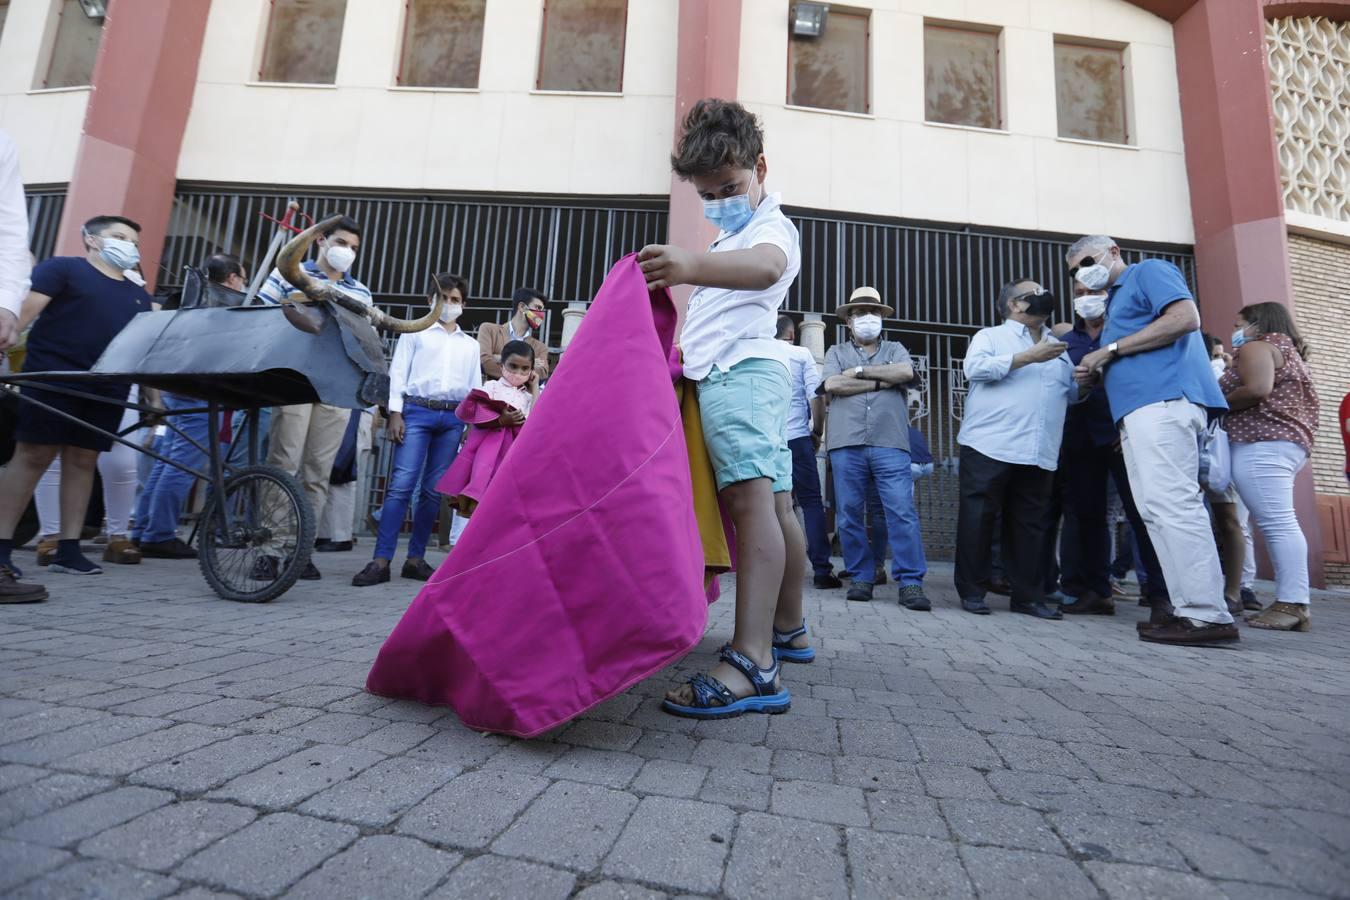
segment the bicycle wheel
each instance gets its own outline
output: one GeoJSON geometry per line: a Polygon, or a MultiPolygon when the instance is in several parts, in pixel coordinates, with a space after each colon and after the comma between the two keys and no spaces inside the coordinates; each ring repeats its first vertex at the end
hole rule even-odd
{"type": "Polygon", "coordinates": [[[222,598],[238,602],[263,603],[277,598],[292,586],[309,561],[315,539],[316,517],[298,482],[292,476],[270,465],[245,466],[226,482],[223,497],[210,496],[202,513],[199,535],[199,563],[206,580],[222,598]]]}

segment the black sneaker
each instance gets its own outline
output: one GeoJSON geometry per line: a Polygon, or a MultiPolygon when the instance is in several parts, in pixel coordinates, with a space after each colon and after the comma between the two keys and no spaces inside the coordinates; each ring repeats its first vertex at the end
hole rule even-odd
{"type": "Polygon", "coordinates": [[[350,552],[354,547],[354,541],[333,541],[325,539],[317,543],[315,550],[318,552],[350,552]]]}
{"type": "Polygon", "coordinates": [[[153,542],[142,542],[140,549],[143,556],[150,558],[167,559],[196,559],[198,555],[197,551],[177,536],[169,540],[153,542]]]}
{"type": "Polygon", "coordinates": [[[57,556],[49,566],[49,572],[76,575],[103,575],[103,569],[79,552],[65,557],[57,556]]]}
{"type": "Polygon", "coordinates": [[[311,560],[299,576],[299,580],[316,581],[321,579],[322,575],[311,560]]]}
{"type": "Polygon", "coordinates": [[[854,582],[848,591],[846,597],[847,601],[860,602],[870,602],[873,598],[873,584],[862,582],[854,582]]]}
{"type": "Polygon", "coordinates": [[[1023,602],[1012,602],[1009,609],[1013,612],[1028,615],[1041,619],[1052,620],[1061,620],[1064,616],[1057,607],[1053,609],[1044,602],[1037,601],[1029,603],[1023,602]]]}
{"type": "Polygon", "coordinates": [[[250,574],[251,579],[257,581],[275,581],[279,576],[279,560],[273,557],[263,556],[257,559],[250,574]]]}
{"type": "Polygon", "coordinates": [[[815,575],[813,579],[813,584],[816,589],[836,589],[841,588],[843,584],[839,577],[831,573],[824,575],[815,575]]]}
{"type": "Polygon", "coordinates": [[[423,559],[407,559],[404,564],[401,571],[401,577],[407,579],[419,580],[424,582],[434,575],[435,570],[423,559]]]}
{"type": "Polygon", "coordinates": [[[389,582],[391,577],[388,565],[382,566],[373,560],[352,578],[352,585],[359,587],[370,586],[389,582]]]}
{"type": "Polygon", "coordinates": [[[921,585],[906,585],[899,588],[899,602],[901,606],[912,611],[931,611],[931,604],[921,585]]]}

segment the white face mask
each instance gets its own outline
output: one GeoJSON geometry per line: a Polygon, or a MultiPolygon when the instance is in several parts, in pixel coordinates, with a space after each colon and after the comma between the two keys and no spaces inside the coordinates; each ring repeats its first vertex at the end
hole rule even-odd
{"type": "Polygon", "coordinates": [[[1077,297],[1074,301],[1075,312],[1083,319],[1094,321],[1104,317],[1106,309],[1106,294],[1089,294],[1077,297]]]}
{"type": "Polygon", "coordinates": [[[1108,287],[1110,280],[1110,271],[1109,264],[1111,260],[1110,254],[1108,250],[1098,257],[1098,262],[1090,266],[1079,268],[1075,274],[1076,280],[1090,291],[1101,291],[1108,287]]]}
{"type": "Polygon", "coordinates": [[[330,266],[335,270],[342,273],[348,272],[354,262],[356,254],[351,248],[339,245],[329,245],[325,252],[325,257],[330,266]]]}
{"type": "Polygon", "coordinates": [[[462,315],[463,307],[461,303],[451,303],[447,302],[442,307],[439,317],[441,322],[448,323],[456,321],[462,315]]]}
{"type": "Polygon", "coordinates": [[[880,334],[882,329],[882,318],[875,314],[864,314],[854,318],[850,324],[855,338],[865,341],[875,340],[880,334]]]}

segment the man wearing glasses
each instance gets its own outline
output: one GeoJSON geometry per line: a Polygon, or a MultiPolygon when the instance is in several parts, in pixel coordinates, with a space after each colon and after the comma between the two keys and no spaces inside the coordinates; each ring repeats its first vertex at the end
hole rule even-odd
{"type": "Polygon", "coordinates": [[[1232,643],[1240,636],[1225,603],[1221,567],[1199,483],[1199,440],[1211,417],[1228,409],[1212,373],[1195,302],[1179,269],[1164,260],[1149,260],[1126,266],[1114,241],[1103,234],[1079,238],[1065,254],[1074,279],[1089,291],[1107,291],[1106,323],[1101,348],[1084,356],[1073,372],[1076,382],[1089,387],[1103,377],[1113,419],[1118,423],[1129,482],[1160,562],[1170,595],[1170,607],[1156,604],[1149,623],[1140,623],[1141,640],[1175,644],[1232,643]]]}

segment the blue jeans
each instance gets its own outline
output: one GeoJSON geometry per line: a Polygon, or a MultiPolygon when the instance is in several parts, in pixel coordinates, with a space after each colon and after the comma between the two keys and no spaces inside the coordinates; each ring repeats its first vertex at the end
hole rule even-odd
{"type": "Polygon", "coordinates": [[[816,576],[829,576],[833,571],[815,449],[812,438],[808,435],[793,439],[788,442],[792,456],[793,470],[792,474],[793,490],[803,515],[809,558],[816,576]]]}
{"type": "MultiPolygon", "coordinates": [[[[196,478],[187,472],[156,459],[137,503],[136,524],[130,535],[148,544],[171,540],[177,536],[177,527],[189,493],[196,478]]],[[[205,471],[208,466],[207,455],[182,435],[171,431],[155,443],[156,451],[173,461],[199,471],[205,471]]],[[[210,433],[208,416],[205,412],[173,416],[170,420],[175,427],[204,447],[214,438],[210,433]]],[[[164,393],[163,399],[166,410],[172,410],[202,405],[200,401],[164,393]]]]}
{"type": "Polygon", "coordinates": [[[451,410],[438,411],[408,403],[404,409],[405,437],[394,451],[393,468],[385,500],[379,515],[379,526],[374,558],[389,560],[393,558],[399,534],[415,489],[418,493],[413,515],[413,525],[407,553],[408,558],[422,558],[438,513],[442,495],[434,488],[457,455],[465,425],[451,410]]]}
{"type": "Polygon", "coordinates": [[[875,570],[876,557],[864,527],[864,515],[869,484],[874,484],[882,506],[891,549],[893,578],[901,586],[921,584],[927,571],[918,518],[914,503],[910,456],[907,451],[891,448],[853,446],[830,451],[838,510],[838,527],[846,565],[857,581],[866,581],[875,570]]]}
{"type": "MultiPolygon", "coordinates": [[[[227,462],[240,466],[248,464],[248,447],[252,436],[241,432],[246,431],[247,411],[239,410],[234,412],[231,421],[231,431],[234,451],[229,454],[227,462]]],[[[267,457],[267,441],[269,433],[272,408],[264,407],[259,410],[258,426],[259,432],[259,462],[264,462],[267,457]]]]}

